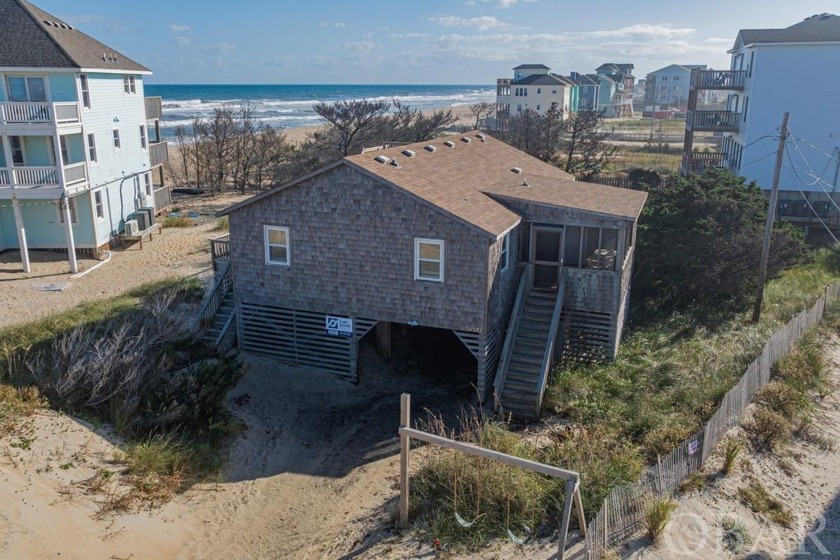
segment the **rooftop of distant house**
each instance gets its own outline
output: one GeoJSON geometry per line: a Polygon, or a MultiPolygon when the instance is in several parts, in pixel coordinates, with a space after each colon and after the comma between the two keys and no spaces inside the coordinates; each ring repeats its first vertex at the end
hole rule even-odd
{"type": "Polygon", "coordinates": [[[739,43],[744,45],[757,44],[798,43],[831,42],[840,42],[840,16],[826,13],[811,16],[798,23],[783,29],[744,29],[740,30],[733,49],[738,47],[739,43]]]}

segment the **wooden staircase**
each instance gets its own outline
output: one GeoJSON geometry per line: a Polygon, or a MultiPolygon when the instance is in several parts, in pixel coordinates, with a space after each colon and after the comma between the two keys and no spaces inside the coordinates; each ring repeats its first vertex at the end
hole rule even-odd
{"type": "Polygon", "coordinates": [[[211,345],[215,345],[220,336],[225,330],[231,317],[235,310],[234,292],[230,291],[223,298],[208,328],[201,333],[201,339],[211,345]]]}
{"type": "Polygon", "coordinates": [[[543,361],[546,350],[556,298],[556,293],[533,291],[525,299],[523,310],[516,333],[503,387],[500,397],[500,404],[504,412],[519,417],[535,417],[541,403],[540,385],[542,374],[543,361]]]}
{"type": "Polygon", "coordinates": [[[539,417],[544,393],[558,338],[560,321],[565,292],[565,275],[561,275],[557,289],[549,291],[535,290],[533,286],[533,267],[529,265],[521,277],[503,346],[494,386],[497,411],[526,419],[539,417]]]}

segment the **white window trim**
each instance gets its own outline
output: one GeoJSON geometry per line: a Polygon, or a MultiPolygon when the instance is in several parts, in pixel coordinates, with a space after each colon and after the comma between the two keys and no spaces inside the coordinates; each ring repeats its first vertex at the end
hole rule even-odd
{"type": "Polygon", "coordinates": [[[90,93],[90,82],[89,78],[87,74],[79,74],[79,99],[82,104],[82,107],[88,109],[92,108],[92,105],[90,93]],[[87,94],[87,98],[85,101],[85,92],[87,94]]]}
{"type": "Polygon", "coordinates": [[[148,132],[147,128],[145,124],[141,124],[139,125],[141,136],[141,149],[147,152],[148,148],[149,142],[148,136],[148,132]]]}
{"type": "Polygon", "coordinates": [[[264,225],[264,256],[266,265],[275,266],[290,266],[291,261],[290,238],[289,228],[284,226],[276,226],[264,225]],[[282,262],[272,261],[270,258],[270,247],[275,246],[282,247],[282,245],[270,245],[269,240],[269,231],[284,231],[286,235],[286,261],[282,262]]]}
{"type": "MultiPolygon", "coordinates": [[[[414,279],[420,281],[424,281],[444,283],[445,254],[445,241],[440,239],[416,238],[414,240],[414,279]],[[439,246],[440,250],[440,274],[438,278],[424,277],[420,275],[420,244],[430,244],[439,246]]],[[[439,262],[431,259],[422,259],[429,262],[439,262]]]]}
{"type": "Polygon", "coordinates": [[[105,217],[105,200],[102,189],[98,189],[91,192],[91,201],[94,219],[98,222],[104,221],[105,217]],[[102,216],[97,215],[97,205],[96,198],[98,194],[101,200],[102,212],[102,216]]]}
{"type": "Polygon", "coordinates": [[[504,235],[502,242],[502,250],[500,256],[502,263],[501,271],[503,272],[507,271],[509,267],[510,255],[510,232],[504,235]]]}
{"type": "Polygon", "coordinates": [[[112,129],[112,145],[114,150],[120,150],[122,146],[121,138],[121,134],[119,129],[115,128],[116,129],[112,129]]]}
{"type": "Polygon", "coordinates": [[[98,162],[98,155],[96,145],[96,140],[95,133],[88,133],[86,138],[87,142],[87,154],[88,162],[98,162]]]}

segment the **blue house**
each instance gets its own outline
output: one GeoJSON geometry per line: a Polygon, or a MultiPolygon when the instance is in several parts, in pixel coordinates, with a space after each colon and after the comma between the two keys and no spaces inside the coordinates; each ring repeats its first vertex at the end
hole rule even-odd
{"type": "Polygon", "coordinates": [[[571,72],[569,78],[577,87],[578,94],[576,110],[582,110],[595,108],[598,103],[599,80],[593,78],[587,75],[571,72]]]}
{"type": "Polygon", "coordinates": [[[77,251],[97,257],[124,230],[127,217],[140,208],[156,207],[155,195],[163,191],[162,165],[168,157],[168,147],[159,136],[160,98],[143,98],[143,78],[152,71],[24,0],[0,0],[0,195],[0,251],[19,250],[24,271],[31,272],[29,249],[66,249],[71,271],[77,272],[77,251]]]}

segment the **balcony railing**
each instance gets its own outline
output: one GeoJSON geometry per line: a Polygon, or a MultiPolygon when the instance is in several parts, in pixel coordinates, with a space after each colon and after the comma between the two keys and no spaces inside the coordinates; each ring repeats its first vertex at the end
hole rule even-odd
{"type": "Polygon", "coordinates": [[[728,159],[726,154],[718,152],[691,152],[684,155],[683,160],[682,169],[684,174],[694,173],[695,174],[703,174],[708,168],[727,168],[729,164],[728,159]]]}
{"type": "Polygon", "coordinates": [[[64,173],[65,185],[71,185],[87,181],[87,171],[85,162],[79,162],[81,163],[71,164],[64,167],[64,173]]]}
{"type": "Polygon", "coordinates": [[[721,132],[737,132],[739,128],[740,113],[725,111],[691,111],[687,113],[686,125],[686,129],[694,131],[721,132]]]}
{"type": "Polygon", "coordinates": [[[146,120],[153,120],[160,119],[162,115],[162,97],[145,97],[145,108],[146,120]]]}
{"type": "Polygon", "coordinates": [[[63,103],[29,102],[1,102],[0,107],[0,124],[50,124],[55,125],[80,123],[79,104],[74,102],[63,103]]]}
{"type": "Polygon", "coordinates": [[[743,89],[746,78],[746,71],[728,71],[706,70],[693,70],[691,76],[691,87],[698,89],[738,90],[743,89]]]}
{"type": "Polygon", "coordinates": [[[155,167],[164,164],[168,159],[169,156],[168,151],[168,142],[160,142],[156,143],[150,144],[150,166],[155,167]]]}
{"type": "MultiPolygon", "coordinates": [[[[21,166],[9,168],[0,168],[0,186],[13,186],[25,188],[32,187],[51,186],[56,187],[60,184],[57,166],[21,166]]],[[[86,162],[81,162],[64,166],[63,170],[65,185],[76,185],[88,181],[86,162]]]]}

